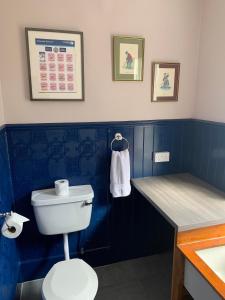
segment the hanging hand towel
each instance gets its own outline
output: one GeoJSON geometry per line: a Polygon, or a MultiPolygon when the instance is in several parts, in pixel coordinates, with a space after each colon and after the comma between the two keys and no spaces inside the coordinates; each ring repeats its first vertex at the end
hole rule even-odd
{"type": "Polygon", "coordinates": [[[110,176],[110,191],[114,198],[119,197],[124,197],[130,195],[131,190],[130,179],[130,161],[129,152],[127,148],[126,150],[122,151],[112,151],[111,163],[110,176]]]}

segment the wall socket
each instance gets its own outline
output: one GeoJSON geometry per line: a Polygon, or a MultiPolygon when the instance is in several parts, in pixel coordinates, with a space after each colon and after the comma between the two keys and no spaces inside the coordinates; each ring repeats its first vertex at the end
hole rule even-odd
{"type": "Polygon", "coordinates": [[[170,161],[170,152],[154,152],[153,155],[153,160],[155,163],[168,162],[170,161]]]}

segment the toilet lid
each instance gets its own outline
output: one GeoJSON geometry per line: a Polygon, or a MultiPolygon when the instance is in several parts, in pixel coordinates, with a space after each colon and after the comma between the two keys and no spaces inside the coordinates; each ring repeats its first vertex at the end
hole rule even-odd
{"type": "Polygon", "coordinates": [[[94,270],[86,263],[80,259],[72,259],[67,261],[62,261],[55,264],[48,273],[44,280],[42,288],[42,293],[45,300],[89,300],[93,300],[97,292],[98,284],[98,279],[96,274],[94,270]]]}

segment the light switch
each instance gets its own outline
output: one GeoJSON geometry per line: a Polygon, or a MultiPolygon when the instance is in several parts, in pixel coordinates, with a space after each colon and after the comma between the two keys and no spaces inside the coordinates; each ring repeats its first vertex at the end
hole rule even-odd
{"type": "Polygon", "coordinates": [[[170,152],[154,152],[153,159],[154,162],[156,163],[165,162],[169,162],[170,160],[170,152]]]}

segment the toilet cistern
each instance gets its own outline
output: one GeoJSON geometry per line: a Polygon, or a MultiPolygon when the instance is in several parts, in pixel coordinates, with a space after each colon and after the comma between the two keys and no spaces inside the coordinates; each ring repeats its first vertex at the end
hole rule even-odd
{"type": "Polygon", "coordinates": [[[37,224],[39,230],[41,234],[48,235],[63,234],[64,240],[64,249],[65,259],[68,260],[69,258],[69,254],[68,233],[83,230],[89,226],[91,217],[92,207],[92,202],[94,195],[93,188],[89,185],[82,185],[80,186],[73,186],[69,187],[69,191],[68,195],[62,196],[57,196],[54,189],[37,190],[32,192],[31,203],[33,207],[34,212],[37,224]]]}

